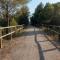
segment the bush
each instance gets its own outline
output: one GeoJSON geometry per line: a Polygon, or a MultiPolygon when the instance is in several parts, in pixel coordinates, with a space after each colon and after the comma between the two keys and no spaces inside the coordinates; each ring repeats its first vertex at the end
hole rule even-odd
{"type": "Polygon", "coordinates": [[[10,26],[16,26],[17,24],[16,20],[13,18],[10,23],[10,26]]]}
{"type": "Polygon", "coordinates": [[[0,19],[0,26],[5,27],[7,26],[7,21],[3,19],[0,19]]]}

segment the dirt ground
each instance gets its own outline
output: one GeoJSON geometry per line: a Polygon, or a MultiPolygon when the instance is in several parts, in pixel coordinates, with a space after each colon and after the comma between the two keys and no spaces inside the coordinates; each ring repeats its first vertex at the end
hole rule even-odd
{"type": "Polygon", "coordinates": [[[60,60],[60,47],[59,49],[60,45],[58,45],[53,41],[52,41],[51,37],[47,36],[43,31],[42,33],[42,29],[40,29],[32,27],[27,27],[29,28],[25,29],[23,34],[19,37],[13,38],[13,39],[11,42],[10,40],[8,44],[5,45],[7,46],[2,49],[0,49],[0,60],[60,60]]]}

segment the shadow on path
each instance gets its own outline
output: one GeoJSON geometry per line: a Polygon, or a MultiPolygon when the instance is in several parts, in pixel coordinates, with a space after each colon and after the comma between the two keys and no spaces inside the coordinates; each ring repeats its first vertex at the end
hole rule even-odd
{"type": "Polygon", "coordinates": [[[51,41],[48,37],[47,35],[44,35],[51,44],[59,51],[60,51],[60,49],[57,45],[58,43],[57,40],[55,44],[55,41],[51,41]]]}
{"type": "MultiPolygon", "coordinates": [[[[35,32],[33,31],[25,31],[21,33],[20,34],[19,32],[17,36],[21,37],[22,36],[31,36],[35,35],[35,32]]],[[[40,34],[43,35],[43,32],[37,31],[36,30],[36,34],[40,34]]],[[[45,33],[45,35],[46,35],[46,34],[45,33]]]]}
{"type": "Polygon", "coordinates": [[[37,40],[37,34],[35,30],[35,29],[34,27],[35,37],[35,42],[37,45],[39,53],[39,60],[45,60],[44,57],[44,55],[41,47],[38,41],[37,40]]]}

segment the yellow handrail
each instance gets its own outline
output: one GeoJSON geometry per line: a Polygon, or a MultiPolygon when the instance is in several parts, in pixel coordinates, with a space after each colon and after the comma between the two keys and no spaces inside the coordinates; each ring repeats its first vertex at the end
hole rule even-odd
{"type": "Polygon", "coordinates": [[[15,33],[15,32],[20,30],[23,29],[23,25],[15,25],[17,26],[13,26],[5,27],[0,27],[0,35],[1,33],[0,37],[0,41],[1,49],[3,47],[2,44],[3,37],[5,37],[9,35],[11,35],[11,41],[12,39],[12,34],[15,33]],[[5,29],[9,29],[7,30],[11,29],[11,31],[4,35],[2,35],[2,31],[5,29]],[[13,28],[14,30],[12,30],[13,28]],[[14,28],[15,28],[16,29],[14,29],[14,28]]]}

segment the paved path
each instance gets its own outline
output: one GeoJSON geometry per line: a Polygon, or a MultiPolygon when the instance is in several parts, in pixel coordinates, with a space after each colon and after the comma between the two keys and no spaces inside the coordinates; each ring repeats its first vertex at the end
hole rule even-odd
{"type": "Polygon", "coordinates": [[[25,34],[21,34],[23,35],[17,38],[14,38],[9,48],[6,48],[2,49],[2,52],[0,52],[0,60],[60,60],[60,52],[58,48],[52,43],[54,42],[49,41],[49,40],[46,35],[42,32],[42,29],[40,29],[40,32],[38,28],[33,29],[35,28],[34,27],[30,27],[26,29],[24,33],[25,34]]]}

